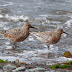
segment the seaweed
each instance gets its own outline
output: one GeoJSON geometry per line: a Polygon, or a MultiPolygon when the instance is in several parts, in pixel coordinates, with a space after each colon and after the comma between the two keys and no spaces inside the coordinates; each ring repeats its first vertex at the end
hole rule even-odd
{"type": "Polygon", "coordinates": [[[8,63],[10,61],[7,60],[3,61],[5,60],[0,59],[0,63],[8,63]]]}
{"type": "Polygon", "coordinates": [[[72,61],[68,61],[65,63],[58,64],[52,65],[50,65],[49,68],[67,68],[72,67],[72,61]]]}

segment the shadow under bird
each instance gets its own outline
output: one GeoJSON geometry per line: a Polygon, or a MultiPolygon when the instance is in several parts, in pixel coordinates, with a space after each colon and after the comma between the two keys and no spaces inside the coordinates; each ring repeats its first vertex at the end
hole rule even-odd
{"type": "Polygon", "coordinates": [[[55,44],[59,42],[61,38],[61,35],[64,33],[70,35],[62,30],[64,29],[59,28],[54,31],[50,31],[40,32],[31,32],[31,35],[32,33],[35,37],[36,35],[36,38],[47,45],[47,46],[49,50],[49,46],[52,44],[55,44]]]}
{"type": "Polygon", "coordinates": [[[20,42],[25,40],[29,35],[30,34],[29,31],[30,28],[36,28],[32,26],[28,23],[30,22],[25,22],[23,26],[21,28],[17,27],[3,32],[2,35],[3,33],[4,37],[8,38],[10,42],[14,42],[14,44],[13,48],[17,47],[16,46],[16,42],[20,42]]]}

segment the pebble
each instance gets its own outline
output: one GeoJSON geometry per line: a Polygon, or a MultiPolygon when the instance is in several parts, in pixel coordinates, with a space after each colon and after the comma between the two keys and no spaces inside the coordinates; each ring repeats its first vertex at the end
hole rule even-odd
{"type": "Polygon", "coordinates": [[[7,66],[6,64],[3,68],[3,71],[8,72],[9,71],[13,71],[11,70],[16,69],[16,66],[13,66],[9,64],[7,66]]]}
{"type": "Polygon", "coordinates": [[[24,71],[25,71],[25,67],[19,67],[14,70],[12,72],[24,71]]]}
{"type": "Polygon", "coordinates": [[[25,70],[25,72],[43,72],[47,70],[44,68],[37,67],[37,68],[25,70]]]}

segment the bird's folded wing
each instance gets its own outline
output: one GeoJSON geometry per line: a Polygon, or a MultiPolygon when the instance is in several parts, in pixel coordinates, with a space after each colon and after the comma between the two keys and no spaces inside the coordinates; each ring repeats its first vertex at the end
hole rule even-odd
{"type": "Polygon", "coordinates": [[[52,33],[50,31],[47,31],[43,32],[38,32],[40,33],[36,32],[35,32],[30,33],[37,37],[37,39],[41,40],[41,41],[45,42],[49,41],[52,37],[52,33]]]}
{"type": "Polygon", "coordinates": [[[5,32],[7,33],[4,33],[8,36],[6,37],[13,38],[17,38],[21,33],[21,29],[17,28],[12,29],[5,32]]]}

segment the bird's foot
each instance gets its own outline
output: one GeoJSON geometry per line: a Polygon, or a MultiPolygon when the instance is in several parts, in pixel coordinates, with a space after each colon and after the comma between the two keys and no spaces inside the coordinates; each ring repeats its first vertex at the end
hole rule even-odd
{"type": "Polygon", "coordinates": [[[17,48],[19,48],[19,46],[17,45],[14,46],[17,48]]]}
{"type": "Polygon", "coordinates": [[[50,57],[50,51],[47,55],[48,60],[50,57]]]}
{"type": "Polygon", "coordinates": [[[50,49],[49,46],[50,45],[47,45],[48,51],[50,49]]]}
{"type": "Polygon", "coordinates": [[[20,47],[16,45],[15,45],[11,48],[15,49],[20,47]]]}
{"type": "Polygon", "coordinates": [[[12,49],[16,49],[16,47],[14,46],[12,46],[12,49]]]}

